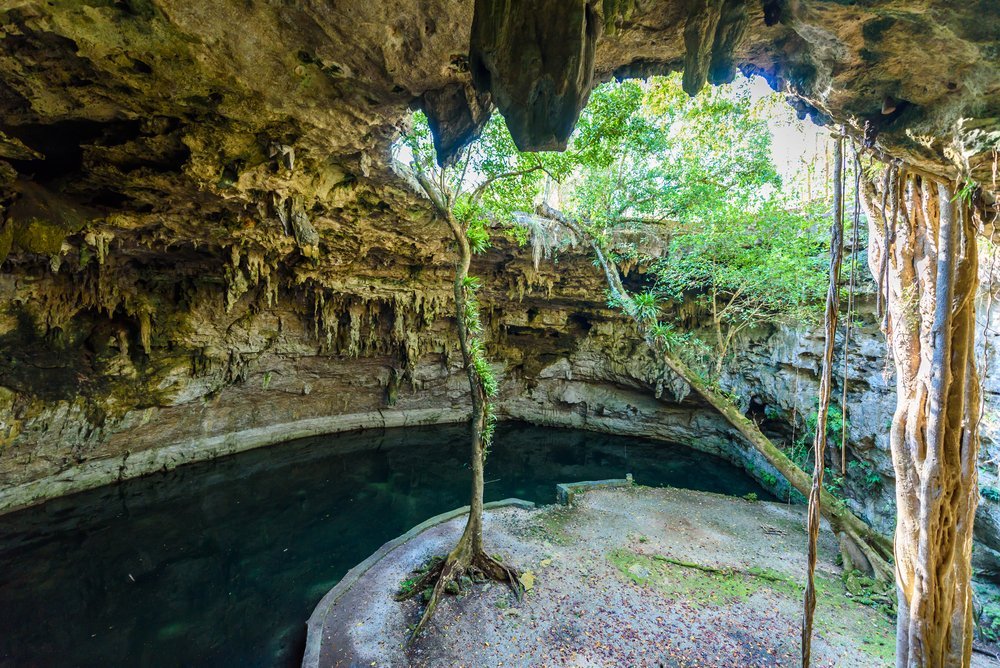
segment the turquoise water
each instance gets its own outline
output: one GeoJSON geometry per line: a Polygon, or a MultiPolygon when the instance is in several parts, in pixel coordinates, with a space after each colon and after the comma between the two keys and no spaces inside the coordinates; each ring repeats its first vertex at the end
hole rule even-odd
{"type": "MultiPolygon", "coordinates": [[[[389,540],[431,516],[468,503],[467,429],[463,426],[438,426],[354,433],[303,439],[59,499],[0,519],[0,666],[297,666],[301,659],[307,618],[320,598],[352,567],[389,540]]],[[[772,498],[742,470],[718,458],[680,446],[627,437],[502,423],[486,466],[486,501],[515,496],[541,503],[554,503],[556,482],[622,477],[630,471],[639,483],[772,498]]]]}

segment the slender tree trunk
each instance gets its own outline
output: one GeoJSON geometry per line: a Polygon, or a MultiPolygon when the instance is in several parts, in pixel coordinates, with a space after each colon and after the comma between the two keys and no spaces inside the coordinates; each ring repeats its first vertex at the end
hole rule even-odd
{"type": "Polygon", "coordinates": [[[897,664],[898,668],[970,666],[972,639],[971,557],[973,520],[978,500],[977,481],[979,386],[974,356],[974,297],[978,286],[977,249],[971,210],[948,186],[910,174],[887,180],[903,187],[889,187],[888,198],[903,215],[902,225],[887,216],[887,208],[873,205],[879,195],[875,183],[865,182],[865,205],[872,228],[870,262],[873,272],[887,267],[883,287],[887,294],[887,316],[884,327],[893,353],[897,380],[897,405],[889,437],[896,476],[897,525],[895,547],[898,599],[897,664]],[[889,234],[878,235],[880,224],[889,234]]]}
{"type": "Polygon", "coordinates": [[[451,583],[459,583],[464,575],[469,574],[475,579],[489,578],[507,584],[519,599],[521,587],[517,571],[487,554],[483,546],[483,511],[485,450],[484,437],[489,427],[490,412],[489,397],[484,378],[477,367],[476,354],[482,355],[482,348],[477,344],[479,321],[475,305],[471,303],[471,288],[467,281],[473,252],[465,228],[452,214],[449,200],[424,174],[417,172],[417,179],[435,206],[439,215],[448,225],[458,249],[454,282],[455,316],[460,348],[469,383],[472,408],[471,416],[470,463],[472,474],[470,494],[470,510],[464,531],[453,550],[442,560],[427,570],[407,592],[401,592],[398,598],[406,598],[422,592],[427,587],[433,587],[426,608],[411,636],[411,640],[416,639],[430,621],[443,594],[451,583]]]}
{"type": "Polygon", "coordinates": [[[454,282],[455,314],[463,363],[467,373],[472,403],[471,425],[470,460],[472,473],[470,503],[470,511],[465,530],[456,550],[467,543],[472,552],[482,551],[482,526],[484,483],[484,453],[483,434],[486,424],[487,399],[483,383],[475,369],[467,320],[468,290],[466,283],[471,263],[471,249],[467,235],[452,215],[448,215],[448,221],[459,251],[454,282]]]}

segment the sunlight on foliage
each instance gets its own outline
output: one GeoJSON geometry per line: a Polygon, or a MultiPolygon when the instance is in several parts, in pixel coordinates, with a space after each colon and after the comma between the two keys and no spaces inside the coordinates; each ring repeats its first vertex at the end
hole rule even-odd
{"type": "MultiPolygon", "coordinates": [[[[626,273],[635,265],[644,266],[644,288],[632,297],[640,319],[656,327],[661,317],[671,318],[671,304],[697,304],[713,325],[699,349],[711,348],[716,376],[738,333],[763,321],[799,322],[817,317],[827,283],[824,246],[828,244],[827,225],[821,220],[829,205],[822,197],[805,202],[784,186],[772,159],[772,137],[768,122],[780,100],[777,95],[755,97],[746,79],[728,86],[710,87],[692,99],[683,93],[678,75],[641,81],[612,82],[596,87],[565,153],[519,153],[498,114],[489,121],[480,139],[465,150],[455,166],[442,171],[437,167],[426,118],[419,112],[397,148],[397,158],[409,162],[412,170],[437,184],[455,218],[462,222],[474,253],[485,252],[491,233],[502,232],[521,242],[531,240],[536,263],[568,240],[554,225],[546,225],[540,206],[575,220],[626,273]]],[[[679,345],[679,335],[671,328],[656,330],[667,345],[679,345]]]]}

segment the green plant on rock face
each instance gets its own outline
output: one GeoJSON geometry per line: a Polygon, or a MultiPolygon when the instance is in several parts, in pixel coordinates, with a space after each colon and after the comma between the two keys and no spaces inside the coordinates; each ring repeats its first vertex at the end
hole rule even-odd
{"type": "Polygon", "coordinates": [[[477,254],[481,254],[490,248],[490,240],[489,231],[482,225],[475,226],[470,226],[467,233],[473,253],[477,254]]]}
{"type": "Polygon", "coordinates": [[[656,323],[659,313],[659,306],[657,297],[651,292],[643,292],[633,296],[632,300],[636,311],[635,316],[640,322],[647,323],[656,323]]]}
{"type": "Polygon", "coordinates": [[[717,385],[715,387],[717,392],[723,396],[731,403],[738,406],[741,401],[741,396],[735,392],[727,390],[717,385]]]}
{"type": "Polygon", "coordinates": [[[665,349],[670,350],[673,342],[672,340],[676,333],[674,329],[670,324],[663,322],[657,322],[649,327],[649,336],[657,343],[665,347],[665,349]]]}
{"type": "MultiPolygon", "coordinates": [[[[803,470],[807,470],[812,467],[812,452],[818,418],[818,411],[812,411],[804,418],[804,429],[791,446],[785,448],[785,454],[803,470]]],[[[841,408],[835,405],[830,405],[828,414],[827,433],[828,444],[835,444],[838,448],[841,441],[843,431],[849,428],[849,422],[845,421],[841,408]]],[[[832,493],[839,494],[844,481],[840,478],[839,482],[832,482],[828,487],[832,493]]],[[[875,473],[876,479],[865,478],[867,485],[881,484],[881,480],[875,473]]]]}
{"type": "Polygon", "coordinates": [[[807,433],[799,436],[791,446],[785,448],[785,454],[800,468],[804,470],[811,468],[811,462],[812,440],[807,433]]]}
{"type": "Polygon", "coordinates": [[[848,465],[848,471],[859,480],[862,488],[867,492],[872,492],[882,486],[882,478],[871,463],[865,460],[852,460],[848,465]]]}
{"type": "Polygon", "coordinates": [[[980,489],[980,493],[982,498],[995,503],[1000,502],[1000,491],[996,487],[988,486],[982,486],[980,489]]]}
{"type": "Polygon", "coordinates": [[[828,492],[832,495],[839,498],[843,497],[844,476],[830,475],[824,480],[824,485],[828,492]]]}
{"type": "Polygon", "coordinates": [[[983,605],[976,622],[976,628],[980,637],[987,642],[995,643],[1000,642],[1000,602],[993,601],[989,601],[983,605]]]}

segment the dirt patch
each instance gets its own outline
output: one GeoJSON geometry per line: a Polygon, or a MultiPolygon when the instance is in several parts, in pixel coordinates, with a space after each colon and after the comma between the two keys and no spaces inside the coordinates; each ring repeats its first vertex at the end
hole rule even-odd
{"type": "MultiPolygon", "coordinates": [[[[445,553],[461,533],[463,517],[435,527],[387,554],[329,609],[322,632],[320,666],[730,666],[734,667],[794,665],[799,661],[800,613],[805,560],[804,508],[685,490],[638,488],[593,491],[577,496],[574,508],[553,506],[532,510],[506,508],[487,512],[485,528],[487,547],[526,572],[533,585],[519,605],[503,585],[474,585],[469,593],[445,599],[424,636],[407,648],[407,631],[420,617],[420,601],[396,602],[391,595],[427,557],[445,553]]],[[[887,666],[892,664],[895,624],[886,614],[851,597],[841,582],[835,541],[828,531],[821,535],[818,577],[820,593],[813,653],[816,666],[887,666]]]]}

